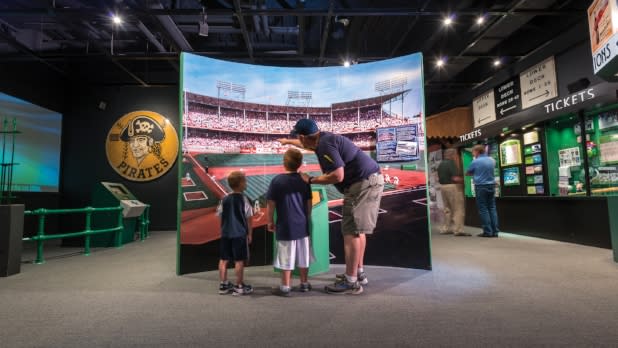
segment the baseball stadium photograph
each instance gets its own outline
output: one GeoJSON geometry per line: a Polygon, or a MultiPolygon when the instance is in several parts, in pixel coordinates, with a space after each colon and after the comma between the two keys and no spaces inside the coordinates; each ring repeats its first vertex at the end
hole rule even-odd
{"type": "MultiPolygon", "coordinates": [[[[267,231],[267,192],[273,177],[286,172],[282,155],[291,147],[302,151],[302,164],[298,171],[313,177],[323,174],[318,158],[314,151],[288,144],[286,140],[295,138],[290,133],[299,120],[307,119],[317,126],[320,134],[334,133],[349,139],[355,146],[377,162],[385,182],[375,232],[367,237],[366,263],[377,265],[431,269],[427,204],[422,57],[417,54],[379,62],[345,67],[303,68],[277,68],[226,62],[183,53],[182,60],[181,103],[182,126],[180,132],[182,142],[179,199],[180,214],[179,253],[180,273],[190,273],[216,269],[221,228],[217,208],[224,197],[233,191],[227,180],[231,172],[242,172],[246,178],[246,189],[243,193],[251,206],[252,215],[249,219],[255,233],[250,250],[252,265],[272,263],[272,234],[267,231]]],[[[331,263],[344,263],[341,230],[343,193],[333,184],[313,184],[313,204],[324,204],[326,214],[311,216],[314,227],[329,240],[328,255],[331,263]]]]}

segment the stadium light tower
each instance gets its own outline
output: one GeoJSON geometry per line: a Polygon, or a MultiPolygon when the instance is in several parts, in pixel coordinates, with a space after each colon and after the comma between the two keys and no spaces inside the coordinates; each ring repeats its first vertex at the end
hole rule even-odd
{"type": "Polygon", "coordinates": [[[292,105],[303,106],[307,107],[311,106],[312,98],[312,92],[294,91],[288,91],[287,94],[286,105],[288,106],[292,105]]]}
{"type": "MultiPolygon", "coordinates": [[[[389,99],[389,114],[392,114],[392,104],[393,100],[401,99],[402,109],[401,116],[404,117],[404,95],[403,93],[408,82],[407,76],[403,75],[398,75],[390,79],[376,82],[374,88],[381,96],[397,92],[402,92],[399,96],[389,99]]],[[[380,121],[382,121],[383,114],[383,110],[381,106],[380,111],[380,121]]]]}

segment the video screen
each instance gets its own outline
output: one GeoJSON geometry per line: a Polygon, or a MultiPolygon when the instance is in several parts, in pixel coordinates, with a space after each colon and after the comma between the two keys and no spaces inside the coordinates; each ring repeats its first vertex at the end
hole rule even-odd
{"type": "Polygon", "coordinates": [[[377,153],[377,162],[415,161],[419,159],[419,144],[417,124],[402,125],[404,126],[380,128],[376,129],[377,135],[376,147],[377,153]]]}
{"type": "Polygon", "coordinates": [[[44,108],[0,92],[0,131],[7,132],[17,130],[18,134],[5,133],[3,137],[4,141],[4,163],[16,163],[13,167],[11,190],[27,192],[58,192],[59,188],[60,159],[61,143],[62,114],[44,108]]]}
{"type": "Polygon", "coordinates": [[[503,169],[503,178],[504,186],[516,186],[520,184],[520,180],[519,169],[518,167],[515,167],[511,168],[507,168],[503,169]]]}

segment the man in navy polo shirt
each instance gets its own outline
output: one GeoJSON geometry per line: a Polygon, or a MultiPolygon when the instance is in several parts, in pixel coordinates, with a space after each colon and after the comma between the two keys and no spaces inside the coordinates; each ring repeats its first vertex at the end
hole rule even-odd
{"type": "Polygon", "coordinates": [[[363,268],[363,262],[366,245],[366,234],[371,234],[375,228],[382,194],[384,186],[384,180],[378,164],[346,137],[328,132],[320,131],[312,119],[299,119],[291,133],[298,139],[278,139],[283,144],[289,144],[315,151],[323,175],[312,177],[302,173],[303,180],[310,184],[333,184],[338,190],[344,194],[341,229],[343,234],[346,269],[345,274],[337,275],[337,279],[333,285],[325,287],[328,293],[343,294],[359,294],[363,292],[363,285],[367,284],[368,280],[363,268]]]}
{"type": "Polygon", "coordinates": [[[498,227],[498,219],[495,201],[495,179],[494,174],[495,160],[485,154],[485,145],[475,145],[472,150],[474,159],[466,171],[466,175],[473,176],[474,187],[475,187],[476,202],[484,233],[478,234],[479,237],[498,237],[499,230],[498,227]]]}

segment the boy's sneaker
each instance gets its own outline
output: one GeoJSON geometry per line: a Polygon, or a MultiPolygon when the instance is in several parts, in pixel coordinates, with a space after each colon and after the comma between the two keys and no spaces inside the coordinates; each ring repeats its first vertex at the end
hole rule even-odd
{"type": "Polygon", "coordinates": [[[242,295],[247,295],[252,293],[253,291],[253,289],[251,285],[245,284],[243,282],[243,284],[235,286],[233,289],[233,295],[237,296],[242,295]]]}
{"type": "Polygon", "coordinates": [[[219,290],[219,294],[223,295],[228,294],[233,292],[234,286],[228,281],[229,282],[221,283],[220,282],[219,290]]]}
{"type": "Polygon", "coordinates": [[[345,294],[358,295],[363,292],[363,288],[358,281],[354,282],[349,282],[346,280],[340,280],[342,281],[337,281],[332,285],[324,287],[327,293],[338,294],[345,294]]]}
{"type": "Polygon", "coordinates": [[[303,292],[308,292],[312,290],[312,287],[310,283],[301,283],[299,287],[298,286],[298,291],[303,292]]]}
{"type": "MultiPolygon", "coordinates": [[[[365,272],[359,272],[357,276],[358,282],[362,285],[367,285],[368,283],[368,279],[365,272]]],[[[345,274],[336,274],[336,281],[342,281],[346,279],[345,276],[345,274]]]]}
{"type": "Polygon", "coordinates": [[[291,291],[285,291],[280,288],[282,287],[276,286],[278,287],[274,287],[271,289],[271,293],[274,295],[284,297],[290,297],[291,295],[291,291]]]}

